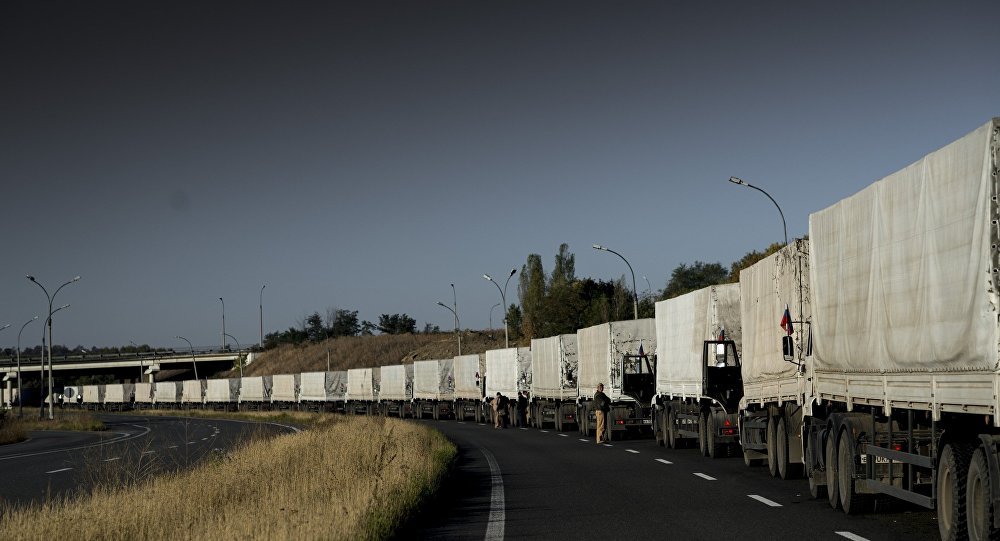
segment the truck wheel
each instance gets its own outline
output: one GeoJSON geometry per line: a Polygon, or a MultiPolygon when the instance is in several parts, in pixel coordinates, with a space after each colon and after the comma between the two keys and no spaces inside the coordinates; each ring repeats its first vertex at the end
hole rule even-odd
{"type": "Polygon", "coordinates": [[[709,456],[708,445],[708,429],[707,431],[708,415],[706,412],[701,412],[698,419],[699,427],[699,438],[698,436],[699,451],[701,455],[707,457],[709,456]]]}
{"type": "Polygon", "coordinates": [[[666,447],[672,449],[677,448],[678,441],[675,429],[675,417],[672,410],[668,410],[666,417],[666,447]]]}
{"type": "Polygon", "coordinates": [[[727,444],[718,444],[717,439],[718,426],[717,428],[715,416],[712,412],[707,412],[706,417],[708,418],[707,431],[707,436],[706,440],[708,453],[711,458],[722,458],[727,456],[727,444]]]}
{"type": "Polygon", "coordinates": [[[967,483],[966,499],[968,534],[970,541],[990,541],[1000,539],[1000,529],[993,528],[993,521],[995,513],[990,496],[990,481],[988,464],[984,447],[979,447],[974,453],[970,464],[967,483]]]}
{"type": "Polygon", "coordinates": [[[828,500],[830,505],[833,509],[837,509],[840,504],[839,490],[837,470],[837,454],[835,437],[833,433],[828,433],[825,445],[825,462],[828,500]]]}
{"type": "Polygon", "coordinates": [[[766,438],[767,460],[769,473],[773,477],[778,477],[779,473],[777,451],[777,432],[776,428],[777,422],[777,417],[768,415],[767,419],[766,438]]]}
{"type": "Polygon", "coordinates": [[[838,482],[841,507],[846,514],[855,514],[867,510],[872,500],[869,494],[861,494],[855,491],[856,458],[854,454],[854,450],[850,444],[850,439],[845,432],[839,439],[838,468],[838,482]]]}
{"type": "Polygon", "coordinates": [[[666,446],[664,441],[665,437],[663,431],[662,424],[662,415],[654,411],[653,415],[654,423],[654,438],[658,446],[666,446]]]}
{"type": "Polygon", "coordinates": [[[794,464],[790,462],[788,457],[789,445],[789,441],[785,419],[779,418],[776,430],[777,434],[776,442],[777,444],[777,452],[779,475],[783,480],[787,480],[801,477],[802,473],[802,464],[794,464]]]}
{"type": "Polygon", "coordinates": [[[969,476],[969,461],[972,446],[961,443],[953,443],[945,445],[940,456],[937,475],[937,514],[940,534],[942,541],[950,541],[968,538],[966,511],[966,496],[967,488],[966,484],[969,476]]]}

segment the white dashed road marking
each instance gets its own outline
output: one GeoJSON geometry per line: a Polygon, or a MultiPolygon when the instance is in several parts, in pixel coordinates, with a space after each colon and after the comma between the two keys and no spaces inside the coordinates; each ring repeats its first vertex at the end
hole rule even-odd
{"type": "Polygon", "coordinates": [[[579,441],[584,442],[589,442],[590,440],[584,438],[580,438],[579,441]]]}
{"type": "Polygon", "coordinates": [[[613,447],[613,445],[605,443],[606,444],[602,444],[603,446],[608,447],[613,447]]]}
{"type": "Polygon", "coordinates": [[[542,433],[547,433],[550,431],[545,430],[541,430],[542,433]]]}
{"type": "Polygon", "coordinates": [[[669,465],[673,464],[672,462],[664,459],[654,459],[658,462],[669,465]]]}
{"type": "Polygon", "coordinates": [[[771,507],[782,507],[782,504],[780,504],[771,500],[755,494],[751,494],[747,496],[752,499],[756,500],[767,505],[771,507]]]}
{"type": "Polygon", "coordinates": [[[712,481],[717,480],[717,479],[708,475],[701,473],[696,472],[692,474],[706,480],[712,481]]]}
{"type": "Polygon", "coordinates": [[[44,472],[47,474],[52,474],[67,471],[74,469],[72,468],[61,468],[63,469],[51,470],[53,471],[44,472]]]}
{"type": "Polygon", "coordinates": [[[846,531],[837,531],[836,534],[853,541],[869,541],[868,539],[846,531]]]}
{"type": "Polygon", "coordinates": [[[635,454],[639,454],[639,451],[631,449],[626,449],[626,451],[635,454]]]}
{"type": "Polygon", "coordinates": [[[568,437],[568,435],[566,434],[560,434],[562,433],[558,434],[559,436],[564,437],[568,437]]]}

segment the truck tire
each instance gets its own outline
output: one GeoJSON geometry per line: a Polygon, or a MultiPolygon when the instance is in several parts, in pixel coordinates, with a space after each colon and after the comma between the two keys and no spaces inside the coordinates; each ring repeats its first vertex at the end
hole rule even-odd
{"type": "Polygon", "coordinates": [[[708,445],[708,433],[707,426],[709,413],[702,411],[699,415],[698,423],[699,423],[698,437],[699,451],[701,455],[707,457],[709,456],[708,445]]]}
{"type": "Polygon", "coordinates": [[[766,442],[768,471],[772,477],[778,477],[779,473],[777,451],[777,432],[776,428],[777,422],[777,417],[769,415],[766,429],[766,442]]]}
{"type": "Polygon", "coordinates": [[[716,425],[715,415],[711,412],[707,412],[708,423],[707,430],[707,436],[706,440],[709,456],[714,459],[728,456],[728,445],[724,443],[717,443],[717,436],[718,428],[716,425]]]}
{"type": "Polygon", "coordinates": [[[835,435],[829,430],[824,447],[828,502],[833,509],[837,509],[840,504],[837,465],[837,444],[835,435]]]}
{"type": "Polygon", "coordinates": [[[654,424],[654,438],[658,446],[663,447],[665,446],[665,436],[663,428],[663,421],[662,423],[663,416],[662,414],[654,410],[653,416],[654,424]]]}
{"type": "Polygon", "coordinates": [[[968,538],[968,524],[966,516],[966,502],[967,482],[969,474],[969,461],[972,445],[956,442],[945,445],[940,456],[937,474],[937,520],[942,541],[951,541],[968,538]]]}
{"type": "Polygon", "coordinates": [[[666,447],[672,449],[677,448],[678,441],[675,426],[675,417],[672,410],[668,410],[666,417],[666,447]]]}
{"type": "Polygon", "coordinates": [[[838,482],[841,507],[846,514],[856,514],[868,510],[872,501],[870,494],[861,494],[855,491],[856,458],[854,454],[854,450],[849,437],[846,432],[840,435],[838,446],[838,482]]]}
{"type": "Polygon", "coordinates": [[[780,417],[776,429],[777,435],[776,439],[777,447],[777,459],[780,478],[784,480],[799,478],[802,474],[802,465],[789,462],[789,440],[787,430],[787,426],[784,417],[780,417]]]}
{"type": "Polygon", "coordinates": [[[993,528],[993,520],[996,511],[992,505],[990,490],[991,482],[986,454],[987,450],[980,446],[973,454],[969,467],[966,496],[967,522],[968,534],[970,541],[992,541],[1000,539],[1000,529],[993,528]]]}

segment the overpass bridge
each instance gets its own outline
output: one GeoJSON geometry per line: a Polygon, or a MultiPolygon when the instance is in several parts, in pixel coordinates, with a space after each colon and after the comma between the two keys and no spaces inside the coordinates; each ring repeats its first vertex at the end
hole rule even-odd
{"type": "MultiPolygon", "coordinates": [[[[53,355],[52,362],[53,375],[61,380],[83,376],[111,375],[123,382],[140,380],[147,375],[149,381],[160,380],[158,373],[170,374],[165,379],[192,379],[197,366],[199,378],[237,366],[237,359],[242,357],[244,366],[253,362],[254,352],[216,349],[205,349],[192,352],[169,350],[142,352],[90,354],[53,355]]],[[[42,359],[38,356],[27,357],[22,355],[20,361],[21,372],[24,379],[37,379],[38,373],[42,368],[42,359]]],[[[2,357],[0,361],[0,373],[4,374],[3,381],[9,384],[17,378],[17,357],[2,357]]]]}

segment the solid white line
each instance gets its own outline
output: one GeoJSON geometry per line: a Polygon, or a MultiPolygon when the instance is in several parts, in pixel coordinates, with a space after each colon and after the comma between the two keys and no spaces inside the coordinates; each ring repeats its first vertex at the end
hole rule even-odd
{"type": "Polygon", "coordinates": [[[485,541],[500,541],[504,539],[505,521],[505,503],[504,488],[502,476],[499,466],[493,454],[485,448],[480,449],[488,461],[491,472],[491,481],[492,487],[489,520],[485,534],[485,541]]]}
{"type": "Polygon", "coordinates": [[[654,459],[658,462],[669,465],[673,464],[672,462],[664,459],[654,459]]]}
{"type": "Polygon", "coordinates": [[[780,504],[771,500],[755,494],[751,494],[747,497],[758,501],[772,507],[782,507],[782,504],[780,504]]]}
{"type": "Polygon", "coordinates": [[[837,531],[836,534],[851,540],[854,541],[869,541],[868,539],[852,533],[845,531],[837,531]]]}
{"type": "Polygon", "coordinates": [[[695,472],[693,475],[697,476],[706,480],[713,481],[718,479],[715,478],[702,473],[695,472]]]}
{"type": "Polygon", "coordinates": [[[110,458],[103,460],[106,462],[108,462],[120,460],[120,457],[112,457],[114,458],[110,458]]]}
{"type": "Polygon", "coordinates": [[[74,469],[72,468],[61,468],[63,469],[51,470],[53,471],[44,472],[47,474],[52,474],[67,471],[74,469]]]}
{"type": "Polygon", "coordinates": [[[91,444],[65,448],[58,448],[35,452],[17,454],[0,457],[0,461],[56,453],[60,452],[87,449],[134,439],[149,433],[151,429],[148,426],[130,425],[138,428],[142,431],[136,434],[122,433],[118,433],[122,437],[113,438],[91,444]]]}
{"type": "Polygon", "coordinates": [[[626,449],[626,451],[635,454],[639,454],[639,451],[631,449],[626,449]]]}

